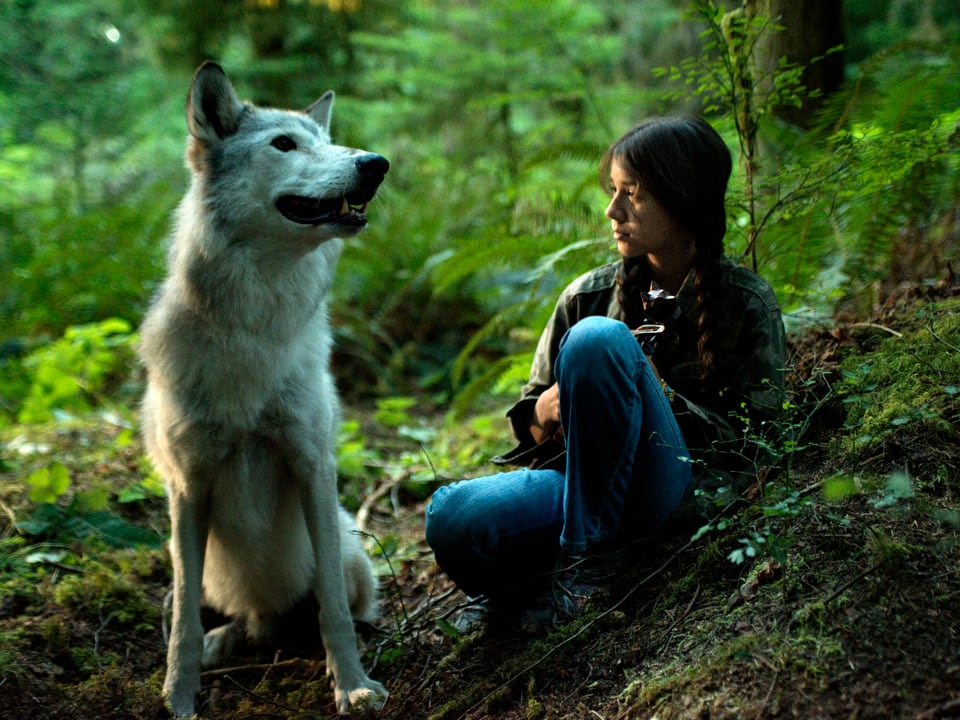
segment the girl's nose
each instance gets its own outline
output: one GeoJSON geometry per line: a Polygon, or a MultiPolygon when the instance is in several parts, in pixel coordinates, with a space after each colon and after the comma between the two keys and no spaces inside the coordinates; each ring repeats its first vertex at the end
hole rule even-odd
{"type": "Polygon", "coordinates": [[[604,212],[605,216],[613,220],[619,219],[621,216],[619,210],[618,204],[615,196],[610,198],[611,199],[604,212]]]}

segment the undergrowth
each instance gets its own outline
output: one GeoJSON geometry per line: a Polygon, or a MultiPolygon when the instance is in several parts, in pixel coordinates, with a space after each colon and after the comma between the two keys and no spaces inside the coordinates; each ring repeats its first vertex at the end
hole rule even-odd
{"type": "Polygon", "coordinates": [[[842,379],[836,389],[846,406],[846,426],[851,435],[842,441],[849,446],[870,446],[882,441],[887,430],[917,425],[917,431],[930,432],[949,438],[955,435],[960,419],[960,300],[956,298],[937,304],[930,304],[917,310],[909,328],[902,332],[892,331],[868,357],[853,356],[841,364],[842,379]]]}
{"type": "MultiPolygon", "coordinates": [[[[845,464],[857,419],[871,403],[894,405],[908,392],[920,392],[937,425],[957,426],[956,404],[949,402],[957,368],[948,347],[957,343],[956,299],[925,307],[897,328],[873,329],[867,354],[850,352],[833,374],[832,396],[850,400],[828,447],[815,449],[802,436],[786,450],[801,457],[813,449],[827,458],[816,474],[792,469],[764,486],[764,492],[693,541],[690,533],[676,537],[654,564],[626,583],[613,603],[541,638],[492,639],[444,632],[443,610],[458,600],[422,545],[422,507],[437,484],[489,471],[483,460],[503,439],[505,424],[497,410],[473,419],[425,418],[420,405],[394,397],[363,413],[347,412],[341,454],[345,497],[355,510],[368,512],[372,522],[366,542],[382,579],[385,628],[372,640],[377,674],[391,685],[398,717],[572,717],[613,702],[624,718],[656,711],[666,717],[731,716],[757,708],[757,697],[782,712],[791,702],[774,678],[783,677],[811,696],[831,693],[851,652],[845,642],[876,643],[862,631],[866,619],[888,633],[902,633],[917,581],[933,587],[930,612],[943,615],[957,591],[943,566],[956,551],[960,522],[956,482],[947,473],[934,484],[895,464],[852,467],[845,464]],[[579,707],[556,713],[556,690],[566,682],[584,683],[579,707]],[[768,674],[760,690],[741,681],[758,668],[768,674]],[[911,527],[935,527],[937,538],[928,545],[911,527]],[[717,690],[727,685],[744,694],[736,699],[717,690]],[[890,369],[908,367],[907,377],[889,378],[890,369]],[[422,712],[425,688],[432,688],[429,710],[422,712]],[[889,613],[876,615],[864,597],[889,613]],[[928,382],[913,385],[920,370],[928,382]],[[849,372],[867,366],[874,374],[849,372]]],[[[85,421],[5,428],[0,497],[7,520],[0,543],[0,671],[8,688],[34,686],[40,672],[74,682],[73,698],[90,711],[107,695],[117,707],[144,707],[131,693],[144,693],[157,709],[163,662],[158,610],[170,579],[160,540],[167,534],[163,496],[128,429],[92,413],[85,421]],[[149,674],[137,676],[128,653],[139,647],[152,648],[142,657],[149,674]],[[106,519],[122,523],[123,532],[110,532],[106,519]]],[[[262,714],[289,718],[329,702],[321,661],[306,659],[275,665],[268,662],[232,676],[217,711],[225,718],[262,714]]],[[[874,432],[880,444],[906,431],[930,439],[931,418],[916,418],[904,423],[878,419],[874,432]]],[[[801,406],[791,422],[806,429],[809,407],[801,406]]],[[[52,689],[46,699],[63,703],[52,689]]]]}

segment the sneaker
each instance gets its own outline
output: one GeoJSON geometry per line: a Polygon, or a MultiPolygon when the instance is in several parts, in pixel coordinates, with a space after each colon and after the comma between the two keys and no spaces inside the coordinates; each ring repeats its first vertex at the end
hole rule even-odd
{"type": "Polygon", "coordinates": [[[492,602],[487,597],[468,597],[466,602],[454,612],[450,618],[449,623],[460,635],[467,635],[482,629],[489,624],[490,618],[495,612],[492,602]]]}
{"type": "Polygon", "coordinates": [[[624,562],[621,553],[615,552],[590,554],[566,554],[559,560],[552,585],[552,595],[556,618],[556,623],[568,622],[580,615],[593,599],[603,594],[614,581],[624,572],[624,562]]]}
{"type": "Polygon", "coordinates": [[[522,606],[515,603],[502,600],[496,600],[485,596],[471,597],[453,613],[448,621],[450,626],[461,636],[471,635],[476,632],[495,632],[499,630],[509,630],[515,627],[520,620],[524,610],[522,606]]]}
{"type": "Polygon", "coordinates": [[[525,588],[503,596],[492,598],[486,596],[470,597],[452,614],[447,622],[461,636],[467,636],[478,632],[486,634],[506,633],[512,636],[518,633],[525,635],[539,635],[558,624],[556,609],[552,588],[552,580],[547,580],[537,589],[525,588]]]}

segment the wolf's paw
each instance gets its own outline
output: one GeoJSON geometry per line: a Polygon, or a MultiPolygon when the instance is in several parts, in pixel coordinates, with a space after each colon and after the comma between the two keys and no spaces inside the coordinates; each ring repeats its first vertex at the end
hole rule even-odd
{"type": "Polygon", "coordinates": [[[196,695],[200,688],[199,677],[197,677],[196,682],[188,682],[184,677],[175,677],[168,673],[165,680],[163,691],[166,704],[174,718],[180,720],[195,717],[195,701],[196,695]]]}
{"type": "Polygon", "coordinates": [[[365,717],[371,716],[382,709],[386,702],[389,694],[385,687],[378,682],[368,678],[365,682],[365,686],[349,690],[335,688],[335,697],[338,714],[365,717]]]}
{"type": "Polygon", "coordinates": [[[216,667],[222,664],[224,660],[232,656],[238,637],[238,629],[234,621],[213,629],[206,633],[203,639],[202,667],[207,668],[216,667]]]}

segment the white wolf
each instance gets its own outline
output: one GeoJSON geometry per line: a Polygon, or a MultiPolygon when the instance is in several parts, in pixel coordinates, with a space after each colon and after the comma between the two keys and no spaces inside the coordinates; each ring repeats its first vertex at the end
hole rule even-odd
{"type": "Polygon", "coordinates": [[[338,505],[335,450],[340,407],[328,365],[331,341],[326,300],[344,238],[358,234],[366,224],[365,210],[390,166],[382,156],[331,144],[329,130],[333,94],[329,91],[303,113],[261,108],[240,101],[221,66],[207,62],[197,70],[187,99],[189,189],[178,210],[167,275],[141,328],[141,353],[149,380],[143,403],[143,433],[150,455],[169,488],[173,577],[172,616],[164,694],[176,717],[193,716],[202,666],[222,661],[244,631],[255,639],[266,639],[276,618],[313,591],[319,604],[319,623],[338,712],[367,712],[382,707],[388,691],[365,674],[360,662],[352,616],[369,620],[375,612],[376,578],[353,530],[352,518],[338,505]],[[201,601],[234,619],[202,637],[201,601]]]}

